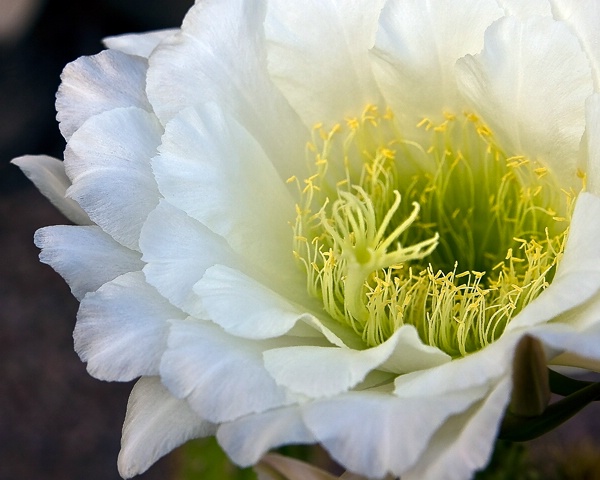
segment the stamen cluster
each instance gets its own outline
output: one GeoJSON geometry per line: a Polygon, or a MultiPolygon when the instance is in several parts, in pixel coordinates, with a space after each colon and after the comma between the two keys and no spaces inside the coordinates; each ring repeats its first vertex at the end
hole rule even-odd
{"type": "Polygon", "coordinates": [[[360,335],[367,347],[385,342],[402,324],[414,325],[425,343],[436,346],[455,357],[467,355],[498,339],[509,321],[549,285],[564,248],[574,192],[563,191],[545,167],[523,156],[508,156],[496,143],[490,130],[472,113],[459,117],[447,113],[442,124],[424,118],[417,126],[421,142],[407,141],[397,127],[390,109],[381,115],[376,107],[369,104],[360,118],[351,118],[327,131],[317,124],[306,151],[314,173],[302,183],[294,176],[288,181],[297,183],[300,194],[294,225],[294,255],[306,273],[308,292],[322,301],[325,312],[360,335]]]}

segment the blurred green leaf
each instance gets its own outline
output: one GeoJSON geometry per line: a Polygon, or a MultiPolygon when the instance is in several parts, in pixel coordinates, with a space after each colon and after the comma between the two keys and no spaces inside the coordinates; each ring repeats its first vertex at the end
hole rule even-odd
{"type": "Polygon", "coordinates": [[[257,476],[251,468],[242,469],[236,466],[231,462],[213,437],[204,439],[194,440],[187,443],[179,449],[179,464],[177,470],[177,474],[173,477],[178,480],[256,480],[257,476]]]}

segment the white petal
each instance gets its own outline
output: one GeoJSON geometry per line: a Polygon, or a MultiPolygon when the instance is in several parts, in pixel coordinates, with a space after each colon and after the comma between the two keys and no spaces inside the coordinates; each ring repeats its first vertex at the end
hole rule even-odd
{"type": "Polygon", "coordinates": [[[580,142],[585,126],[584,100],[592,93],[593,85],[589,63],[577,40],[563,23],[544,17],[531,17],[522,22],[513,17],[505,17],[486,30],[484,51],[476,56],[468,55],[457,62],[457,74],[462,94],[469,100],[472,107],[492,129],[502,147],[511,153],[524,155],[543,161],[567,187],[581,182],[576,176],[580,142]]]}
{"type": "Polygon", "coordinates": [[[147,67],[147,61],[139,57],[132,56],[113,50],[108,50],[89,57],[81,57],[66,66],[61,76],[62,82],[58,90],[56,102],[57,118],[60,123],[60,130],[67,142],[73,133],[89,118],[97,114],[116,108],[134,106],[151,111],[145,92],[145,78],[147,67]]]}
{"type": "Polygon", "coordinates": [[[290,270],[295,273],[292,252],[292,232],[288,222],[294,218],[294,203],[283,182],[258,144],[237,122],[226,116],[214,105],[204,107],[199,111],[192,109],[185,110],[167,125],[160,149],[160,154],[153,162],[153,169],[161,192],[168,201],[225,238],[236,252],[265,267],[270,268],[275,272],[290,270]]]}
{"type": "Polygon", "coordinates": [[[566,248],[557,271],[556,278],[572,273],[587,272],[600,273],[600,245],[597,240],[600,235],[600,222],[592,221],[600,218],[600,197],[584,192],[578,196],[570,225],[566,248]]]}
{"type": "Polygon", "coordinates": [[[277,167],[284,179],[297,173],[298,165],[303,165],[305,143],[309,135],[297,116],[274,86],[267,73],[263,33],[264,2],[259,0],[205,0],[196,4],[188,13],[184,20],[181,33],[162,43],[151,55],[147,83],[148,96],[158,116],[164,124],[182,110],[190,106],[197,107],[208,102],[214,102],[230,113],[255,136],[269,157],[277,162],[277,167]]]}
{"type": "MultiPolygon", "coordinates": [[[[538,326],[529,330],[529,333],[542,341],[548,350],[548,356],[554,365],[562,365],[560,359],[563,353],[567,354],[572,358],[576,357],[586,359],[586,363],[600,364],[600,350],[597,348],[600,343],[600,323],[596,322],[597,324],[589,326],[583,330],[578,329],[573,326],[560,323],[554,323],[538,326]]],[[[578,366],[584,368],[587,366],[570,363],[569,366],[578,366]]]]}
{"type": "Polygon", "coordinates": [[[420,0],[390,0],[382,13],[374,50],[374,70],[379,85],[387,103],[399,118],[405,115],[415,125],[421,118],[441,116],[444,109],[461,113],[464,106],[459,100],[454,70],[455,62],[467,53],[478,53],[483,46],[483,33],[492,22],[502,16],[503,12],[493,0],[465,0],[458,2],[435,0],[424,2],[420,0]]]}
{"type": "Polygon", "coordinates": [[[261,339],[278,337],[290,331],[300,319],[309,317],[310,315],[259,282],[237,270],[221,265],[216,265],[208,269],[202,278],[193,289],[199,295],[210,319],[232,335],[255,339],[261,339]]]}
{"type": "Polygon", "coordinates": [[[153,286],[174,305],[194,316],[201,317],[206,316],[199,297],[193,290],[193,286],[200,280],[207,268],[216,263],[243,265],[243,260],[232,252],[224,239],[167,202],[163,200],[149,215],[141,231],[140,246],[143,253],[143,261],[147,263],[144,269],[147,281],[153,286]]]}
{"type": "Polygon", "coordinates": [[[424,479],[447,480],[461,480],[472,477],[474,472],[486,466],[494,446],[499,425],[510,396],[510,378],[508,377],[498,383],[485,399],[470,408],[466,413],[450,418],[434,436],[415,468],[402,476],[402,480],[420,480],[424,479]]]}
{"type": "Polygon", "coordinates": [[[497,0],[498,4],[503,8],[507,16],[516,16],[522,18],[534,15],[547,16],[552,16],[552,12],[550,4],[548,0],[529,0],[525,1],[519,0],[497,0]]]}
{"type": "Polygon", "coordinates": [[[449,360],[448,356],[440,352],[441,358],[435,352],[426,352],[421,349],[415,348],[420,342],[414,338],[415,330],[412,326],[405,326],[396,331],[392,337],[377,347],[364,350],[357,350],[346,348],[310,346],[298,346],[269,350],[264,353],[265,366],[277,383],[294,392],[313,398],[329,397],[346,391],[354,387],[364,380],[368,373],[382,366],[394,369],[394,373],[403,373],[407,367],[439,364],[449,360]],[[411,356],[418,358],[404,360],[411,356]]]}
{"type": "Polygon", "coordinates": [[[585,138],[587,151],[587,157],[584,169],[587,179],[587,187],[589,192],[600,195],[600,94],[596,93],[588,98],[586,102],[586,134],[585,138]]]}
{"type": "Polygon", "coordinates": [[[424,344],[420,338],[416,329],[410,325],[403,325],[397,332],[398,339],[394,350],[387,360],[383,364],[381,368],[386,371],[403,374],[415,371],[428,369],[451,361],[451,357],[437,348],[424,344]]]}
{"type": "Polygon", "coordinates": [[[243,467],[255,464],[265,453],[274,448],[284,445],[316,443],[313,434],[304,426],[299,405],[272,410],[259,414],[246,416],[231,422],[222,424],[217,431],[217,439],[219,443],[235,463],[243,467]]]}
{"type": "Polygon", "coordinates": [[[144,265],[138,253],[124,247],[116,242],[98,227],[94,226],[53,226],[40,229],[36,232],[34,242],[41,250],[40,261],[49,265],[64,277],[71,288],[72,293],[80,301],[86,293],[94,291],[104,284],[123,274],[141,270],[144,265]]]}
{"type": "Polygon", "coordinates": [[[168,320],[185,318],[183,313],[169,304],[155,289],[146,283],[141,272],[134,272],[123,275],[104,285],[95,292],[87,294],[82,300],[74,333],[75,348],[83,361],[88,363],[87,368],[90,374],[101,380],[128,381],[143,375],[158,375],[159,362],[166,347],[169,325],[168,320]]]}
{"type": "Polygon", "coordinates": [[[494,383],[498,379],[510,371],[514,347],[521,336],[504,334],[499,340],[472,354],[435,367],[402,375],[396,378],[394,394],[399,397],[414,398],[430,395],[444,395],[448,393],[457,392],[482,386],[486,388],[494,383]]]}
{"type": "Polygon", "coordinates": [[[596,93],[600,90],[600,30],[598,26],[600,22],[600,4],[595,0],[550,0],[555,18],[562,20],[570,26],[577,37],[587,55],[592,68],[596,93]]]}
{"type": "Polygon", "coordinates": [[[170,37],[178,32],[178,29],[166,29],[140,33],[129,34],[107,37],[102,40],[106,47],[113,50],[117,50],[126,54],[139,56],[144,58],[148,58],[152,52],[162,40],[170,37]]]}
{"type": "Polygon", "coordinates": [[[173,321],[169,335],[168,348],[163,357],[160,369],[162,381],[173,394],[179,398],[186,398],[193,409],[204,418],[213,422],[229,421],[251,413],[257,413],[289,403],[290,399],[283,388],[279,387],[264,368],[262,361],[262,352],[267,348],[271,348],[277,344],[245,340],[229,335],[210,322],[189,318],[184,321],[173,321]]]}
{"type": "Polygon", "coordinates": [[[331,124],[341,121],[345,116],[361,114],[366,104],[379,104],[380,95],[372,74],[368,54],[373,43],[378,19],[385,0],[322,1],[308,0],[297,4],[284,0],[268,1],[265,29],[268,45],[268,67],[273,79],[307,126],[311,127],[317,123],[331,124]]]}
{"type": "Polygon", "coordinates": [[[85,225],[93,223],[88,216],[74,200],[66,198],[65,194],[71,183],[65,172],[64,163],[57,159],[43,155],[26,155],[12,160],[12,162],[20,168],[30,181],[32,181],[42,194],[48,198],[54,206],[60,210],[65,216],[75,224],[85,225]]]}
{"type": "Polygon", "coordinates": [[[154,116],[146,111],[134,107],[123,109],[115,109],[90,118],[71,138],[65,152],[65,165],[66,171],[73,184],[67,191],[67,195],[77,201],[95,223],[126,247],[137,250],[140,230],[148,214],[158,203],[159,194],[151,169],[150,160],[155,153],[162,133],[162,128],[154,116]]]}
{"type": "Polygon", "coordinates": [[[507,327],[505,332],[521,329],[545,322],[557,317],[567,311],[583,304],[600,291],[600,246],[597,240],[600,235],[600,222],[589,220],[600,218],[600,198],[595,195],[583,192],[579,194],[571,222],[568,239],[563,256],[551,285],[512,320],[507,327]]]}
{"type": "Polygon", "coordinates": [[[478,400],[485,391],[481,389],[470,389],[447,394],[442,396],[428,395],[418,398],[398,398],[392,395],[388,395],[365,392],[351,392],[331,399],[323,400],[303,406],[305,424],[314,434],[316,438],[328,451],[334,459],[352,471],[369,477],[382,478],[389,472],[396,476],[400,475],[414,464],[427,448],[430,439],[439,427],[450,417],[465,410],[474,402],[478,400]]]}
{"type": "Polygon", "coordinates": [[[186,402],[173,397],[160,382],[159,377],[142,377],[135,385],[129,398],[118,461],[119,474],[124,478],[129,478],[142,473],[160,458],[178,446],[191,439],[209,436],[215,433],[215,426],[197,416],[189,407],[186,402]]]}

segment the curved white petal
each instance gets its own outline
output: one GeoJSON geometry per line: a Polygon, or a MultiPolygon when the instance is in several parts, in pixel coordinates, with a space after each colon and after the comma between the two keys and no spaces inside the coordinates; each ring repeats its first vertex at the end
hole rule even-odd
{"type": "Polygon", "coordinates": [[[594,0],[548,0],[552,5],[552,10],[555,18],[562,20],[569,25],[574,33],[578,38],[583,48],[587,55],[592,68],[596,93],[600,90],[600,30],[598,26],[600,22],[600,3],[594,0]]]}
{"type": "Polygon", "coordinates": [[[177,33],[180,29],[164,29],[147,32],[130,34],[107,37],[103,39],[104,45],[110,49],[119,51],[126,54],[139,56],[144,58],[148,58],[152,52],[163,40],[172,36],[177,33]]]}
{"type": "Polygon", "coordinates": [[[268,451],[283,445],[300,444],[310,444],[316,442],[313,434],[307,429],[301,415],[301,408],[297,405],[275,409],[260,414],[250,415],[220,425],[216,435],[219,443],[235,463],[243,467],[253,465],[268,451]]]}
{"type": "Polygon", "coordinates": [[[253,339],[262,339],[278,337],[290,331],[300,319],[308,319],[310,315],[258,281],[244,274],[238,270],[221,265],[216,265],[207,269],[204,275],[194,287],[194,291],[198,294],[210,320],[218,324],[227,332],[233,335],[253,339]]]}
{"type": "Polygon", "coordinates": [[[557,317],[567,311],[583,304],[600,291],[600,245],[597,240],[600,235],[600,223],[589,219],[600,218],[600,197],[584,192],[579,194],[573,214],[566,246],[563,256],[551,285],[512,320],[507,327],[505,332],[526,328],[545,322],[557,317]]]}
{"type": "Polygon", "coordinates": [[[596,93],[587,99],[586,104],[586,126],[585,145],[587,152],[587,157],[585,161],[585,165],[583,169],[586,175],[588,191],[596,195],[600,195],[600,94],[596,93]]]}
{"type": "Polygon", "coordinates": [[[329,397],[349,390],[364,380],[368,373],[378,368],[399,373],[407,372],[407,368],[416,366],[422,368],[439,364],[450,360],[447,355],[434,348],[424,349],[413,326],[404,326],[399,329],[385,342],[375,347],[364,350],[321,346],[303,346],[287,347],[265,351],[264,355],[265,367],[271,374],[278,384],[282,385],[294,392],[313,398],[329,397]]]}
{"type": "Polygon", "coordinates": [[[113,50],[106,50],[96,55],[88,57],[81,57],[66,66],[61,76],[62,82],[58,91],[56,100],[57,118],[60,123],[60,129],[63,136],[68,141],[73,133],[90,117],[115,108],[135,106],[147,110],[152,111],[145,94],[145,79],[147,68],[147,61],[139,57],[132,56],[113,50]]]}
{"type": "Polygon", "coordinates": [[[198,110],[186,109],[167,124],[160,148],[160,155],[153,160],[152,167],[160,190],[167,200],[226,239],[235,251],[276,274],[281,271],[294,271],[292,251],[292,232],[288,222],[295,217],[294,203],[283,182],[260,147],[248,132],[234,120],[227,117],[216,105],[207,105],[198,110]]]}
{"type": "Polygon", "coordinates": [[[158,204],[159,194],[151,169],[150,159],[155,155],[163,128],[153,115],[136,107],[116,109],[92,117],[74,133],[67,145],[65,153],[65,169],[73,184],[66,194],[77,201],[95,223],[120,243],[129,248],[138,250],[138,241],[142,225],[148,214],[158,204]]]}
{"type": "Polygon", "coordinates": [[[124,478],[129,478],[142,473],[160,458],[178,446],[191,439],[209,436],[215,433],[216,427],[196,415],[189,407],[186,402],[173,397],[161,383],[159,377],[143,377],[135,384],[129,398],[124,424],[118,463],[119,474],[124,478]]]}
{"type": "Polygon", "coordinates": [[[285,0],[268,1],[265,30],[268,45],[267,53],[269,71],[273,79],[307,126],[311,127],[317,123],[333,124],[339,122],[346,116],[360,114],[367,103],[376,104],[380,102],[380,95],[372,74],[368,54],[373,43],[378,19],[385,0],[337,0],[329,1],[309,0],[294,4],[285,0]]]}
{"type": "Polygon", "coordinates": [[[483,32],[493,21],[501,17],[503,13],[494,0],[468,0],[457,2],[434,0],[426,2],[419,0],[389,0],[382,13],[373,53],[375,76],[387,103],[399,118],[406,116],[408,121],[416,124],[422,117],[441,117],[443,109],[461,114],[464,105],[459,100],[454,70],[455,62],[467,53],[478,53],[483,46],[483,32]]]}
{"type": "Polygon", "coordinates": [[[309,135],[297,116],[273,84],[266,70],[266,63],[263,28],[265,9],[263,0],[205,0],[196,4],[185,17],[180,34],[162,42],[151,55],[147,81],[148,97],[164,125],[186,107],[197,107],[208,102],[214,102],[233,115],[258,141],[284,178],[297,174],[297,166],[302,164],[305,143],[309,135]]]}
{"type": "Polygon", "coordinates": [[[585,100],[593,92],[593,83],[589,63],[577,39],[564,24],[545,17],[531,17],[521,22],[514,17],[505,17],[492,25],[486,32],[484,51],[476,56],[468,55],[457,62],[457,77],[461,92],[467,99],[476,113],[480,114],[496,135],[500,144],[511,153],[521,154],[540,160],[550,167],[565,186],[577,185],[581,181],[577,178],[578,152],[585,125],[585,100]]]}
{"type": "Polygon", "coordinates": [[[419,398],[400,398],[379,393],[361,392],[352,392],[329,399],[314,402],[303,406],[303,418],[308,428],[314,433],[315,437],[328,451],[334,459],[352,471],[369,477],[380,478],[391,472],[395,476],[400,475],[413,465],[426,450],[431,438],[449,417],[462,412],[482,397],[486,390],[478,388],[458,391],[440,396],[427,394],[419,398]]]}
{"type": "Polygon", "coordinates": [[[163,355],[160,370],[162,380],[166,387],[177,397],[187,399],[192,409],[211,422],[225,422],[253,413],[258,413],[290,403],[292,399],[283,388],[279,387],[264,368],[262,360],[262,352],[266,349],[279,345],[275,342],[250,341],[231,336],[210,322],[189,318],[184,321],[172,321],[170,330],[167,350],[163,355]]]}
{"type": "Polygon", "coordinates": [[[435,433],[423,455],[412,470],[402,475],[402,480],[421,480],[425,479],[446,480],[461,480],[471,477],[475,471],[485,467],[493,450],[500,421],[510,397],[511,382],[508,377],[500,381],[487,396],[464,413],[451,418],[435,433]]]}
{"type": "Polygon", "coordinates": [[[436,347],[434,347],[424,344],[418,334],[417,329],[410,325],[404,325],[394,334],[398,336],[397,343],[394,350],[381,367],[382,370],[402,374],[434,367],[451,361],[451,357],[436,347]]]}
{"type": "Polygon", "coordinates": [[[287,347],[264,351],[264,357],[265,367],[279,385],[284,386],[291,391],[312,398],[319,398],[330,397],[347,391],[363,381],[369,372],[375,369],[387,359],[395,347],[397,337],[395,336],[377,347],[361,351],[346,348],[309,346],[297,346],[287,347]]]}
{"type": "MultiPolygon", "coordinates": [[[[596,323],[584,329],[580,329],[573,326],[560,323],[554,323],[538,326],[530,329],[529,334],[541,340],[548,350],[548,355],[552,363],[556,365],[561,365],[560,358],[562,354],[584,358],[590,363],[596,364],[600,364],[600,353],[598,346],[600,343],[600,324],[596,323]]],[[[578,366],[585,367],[577,364],[571,364],[568,366],[578,366]]],[[[597,318],[600,317],[600,312],[597,312],[597,318]]]]}
{"type": "Polygon", "coordinates": [[[80,301],[86,293],[97,290],[101,286],[121,275],[129,272],[140,271],[144,265],[138,253],[124,247],[118,243],[96,226],[52,226],[39,229],[36,233],[34,239],[35,245],[42,249],[40,256],[40,261],[49,265],[61,275],[68,283],[74,296],[80,301]]]}
{"type": "Polygon", "coordinates": [[[146,264],[144,271],[147,281],[174,305],[193,316],[202,317],[206,314],[199,297],[192,288],[202,277],[206,269],[217,263],[235,265],[244,264],[243,260],[232,251],[225,240],[194,219],[162,199],[159,204],[149,215],[142,229],[140,239],[140,248],[143,253],[142,259],[146,264]]]}
{"type": "Polygon", "coordinates": [[[547,325],[542,325],[532,329],[532,334],[539,338],[547,345],[553,348],[552,355],[549,362],[552,365],[574,367],[585,369],[596,372],[600,372],[600,353],[597,348],[600,343],[600,325],[598,321],[600,317],[600,296],[596,296],[589,304],[561,317],[561,323],[555,323],[547,325]]]}
{"type": "Polygon", "coordinates": [[[510,372],[514,348],[520,337],[519,335],[505,335],[499,340],[468,356],[456,359],[435,367],[402,375],[396,378],[394,394],[399,397],[412,398],[426,397],[428,395],[443,395],[454,392],[480,387],[486,388],[494,383],[501,377],[510,372]]]}
{"type": "Polygon", "coordinates": [[[12,163],[16,165],[20,168],[30,181],[32,181],[42,194],[47,197],[56,208],[75,224],[84,225],[92,224],[92,222],[87,215],[75,201],[65,196],[68,189],[72,183],[65,173],[64,163],[57,159],[43,155],[25,155],[12,160],[12,163]]]}
{"type": "Polygon", "coordinates": [[[161,357],[167,345],[167,336],[169,328],[168,320],[184,318],[184,314],[170,304],[157,293],[155,289],[146,283],[141,272],[133,272],[122,275],[100,287],[96,292],[88,293],[81,302],[74,334],[75,349],[83,361],[88,363],[87,369],[90,374],[101,380],[128,381],[143,375],[157,375],[161,357]]]}

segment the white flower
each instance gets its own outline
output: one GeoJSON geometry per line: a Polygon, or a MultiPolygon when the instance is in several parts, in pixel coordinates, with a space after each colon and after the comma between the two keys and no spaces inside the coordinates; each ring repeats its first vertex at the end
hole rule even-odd
{"type": "Polygon", "coordinates": [[[513,349],[526,333],[542,342],[547,363],[599,369],[600,213],[600,4],[594,1],[438,0],[370,0],[303,2],[280,0],[203,0],[190,10],[180,30],[108,38],[106,51],[67,65],[57,97],[59,126],[67,141],[64,164],[47,157],[23,157],[15,161],[76,226],[46,227],[36,234],[42,258],[64,276],[80,303],[74,346],[95,378],[124,382],[141,376],[130,397],[118,467],[124,477],[134,476],[187,439],[214,434],[233,461],[250,466],[272,447],[294,443],[320,443],[347,469],[377,479],[389,472],[404,479],[463,479],[486,464],[511,395],[513,349]]]}

